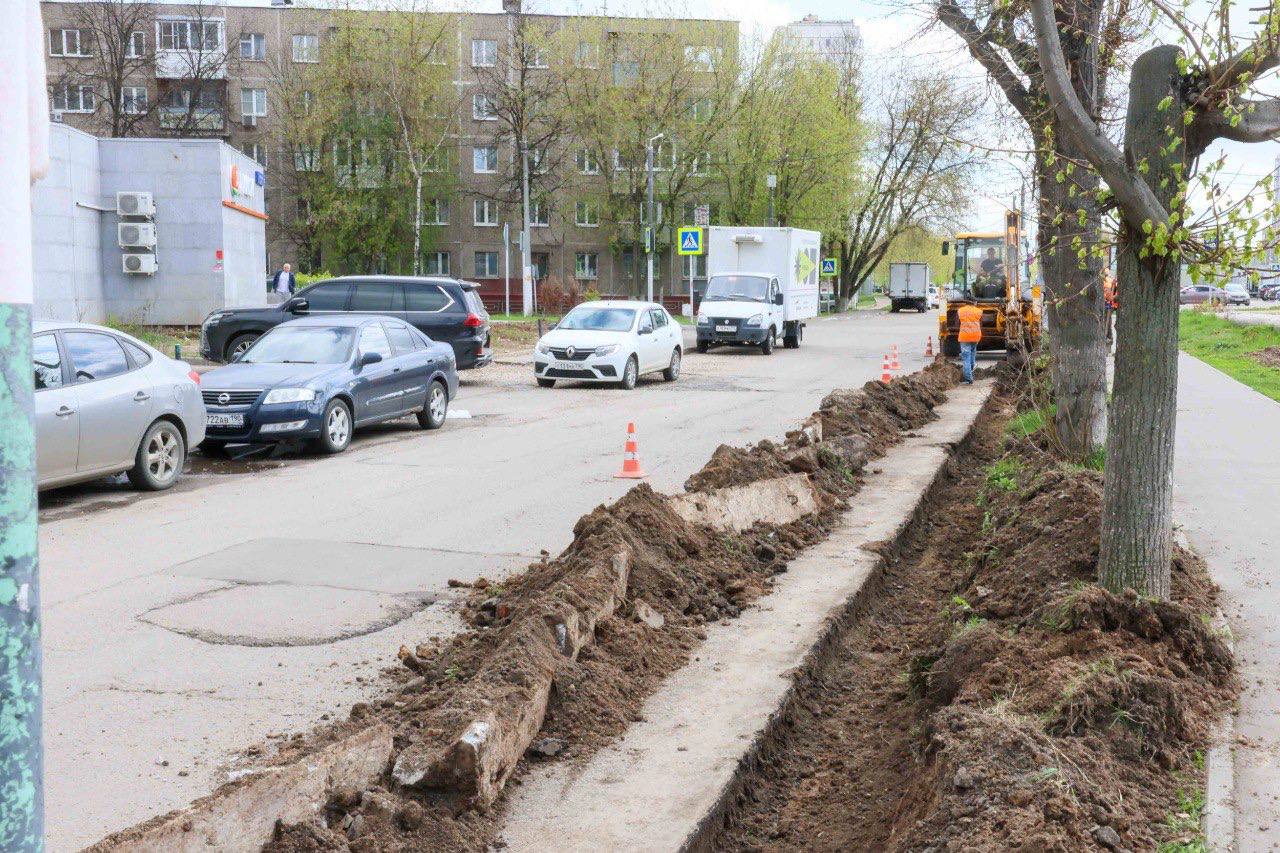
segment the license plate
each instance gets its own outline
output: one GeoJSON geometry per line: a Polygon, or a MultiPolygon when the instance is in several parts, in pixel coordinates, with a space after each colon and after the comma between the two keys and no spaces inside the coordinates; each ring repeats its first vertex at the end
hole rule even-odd
{"type": "Polygon", "coordinates": [[[737,332],[737,326],[726,325],[717,325],[715,328],[717,332],[737,332]]]}
{"type": "Polygon", "coordinates": [[[565,370],[581,370],[585,368],[581,362],[565,361],[558,360],[553,362],[552,367],[556,369],[565,370]]]}
{"type": "Polygon", "coordinates": [[[206,419],[206,425],[213,427],[242,427],[244,424],[244,414],[207,414],[206,419]]]}

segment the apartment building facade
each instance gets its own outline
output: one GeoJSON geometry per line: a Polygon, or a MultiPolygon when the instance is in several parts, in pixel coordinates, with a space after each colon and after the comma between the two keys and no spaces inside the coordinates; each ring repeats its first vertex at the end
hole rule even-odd
{"type": "MultiPolygon", "coordinates": [[[[327,266],[325,256],[304,257],[289,224],[309,214],[296,194],[290,170],[312,168],[282,142],[286,112],[275,102],[281,75],[317,65],[335,28],[335,12],[327,8],[268,5],[137,2],[86,3],[46,0],[42,5],[48,40],[48,75],[54,119],[97,135],[211,137],[222,139],[260,163],[266,172],[267,272],[288,260],[304,270],[327,266]]],[[[698,70],[738,46],[738,24],[731,21],[616,19],[521,15],[518,0],[508,0],[504,14],[449,14],[437,61],[448,68],[454,95],[444,168],[450,172],[449,192],[425,199],[423,271],[480,281],[491,307],[500,304],[509,260],[513,305],[519,305],[520,253],[515,242],[522,226],[522,205],[510,196],[512,177],[521,171],[517,145],[489,109],[496,67],[505,61],[519,27],[535,21],[543,33],[578,25],[611,41],[657,27],[690,33],[685,52],[698,70]],[[504,224],[511,242],[503,243],[504,224]]],[[[645,264],[633,237],[647,215],[642,206],[632,215],[610,204],[599,156],[565,138],[556,158],[554,190],[530,197],[531,258],[538,278],[608,294],[642,291],[645,264]]],[[[704,274],[703,262],[678,257],[668,239],[655,263],[656,290],[670,297],[683,293],[704,274]]],[[[630,61],[587,40],[577,46],[574,64],[604,63],[601,73],[615,82],[632,72],[630,61]]],[[[695,207],[715,201],[695,179],[676,210],[658,210],[657,223],[668,230],[693,222],[695,207]]],[[[560,74],[554,64],[533,59],[534,74],[560,74]]]]}

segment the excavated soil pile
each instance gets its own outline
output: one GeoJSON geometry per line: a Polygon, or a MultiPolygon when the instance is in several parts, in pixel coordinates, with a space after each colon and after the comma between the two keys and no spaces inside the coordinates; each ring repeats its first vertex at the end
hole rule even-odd
{"type": "MultiPolygon", "coordinates": [[[[761,524],[736,534],[690,523],[675,513],[668,498],[641,484],[612,505],[599,507],[576,522],[573,542],[564,552],[498,584],[483,580],[474,584],[462,612],[474,629],[444,642],[399,650],[402,666],[389,674],[397,683],[394,693],[375,705],[357,705],[351,719],[292,745],[278,760],[294,760],[323,743],[376,722],[394,727],[397,770],[408,753],[433,755],[445,751],[471,720],[512,718],[514,708],[541,707],[542,685],[551,682],[537,738],[518,766],[498,766],[499,785],[508,773],[517,785],[524,762],[584,758],[625,730],[664,676],[684,665],[704,635],[705,623],[733,617],[772,586],[772,580],[800,550],[824,537],[859,486],[861,469],[907,432],[932,420],[932,410],[960,378],[954,365],[940,363],[886,385],[877,382],[829,395],[815,414],[781,444],[765,441],[747,448],[720,447],[702,470],[689,479],[685,489],[696,494],[786,475],[807,474],[814,487],[818,511],[786,525],[761,524]],[[604,615],[588,622],[585,642],[577,643],[549,629],[598,611],[604,615]],[[617,571],[601,571],[622,554],[627,568],[621,591],[617,571]]],[[[412,786],[397,784],[395,771],[365,791],[337,791],[318,821],[279,827],[267,851],[484,849],[493,841],[495,814],[476,790],[432,771],[412,786]]]]}
{"type": "Polygon", "coordinates": [[[1002,433],[1012,409],[996,407],[981,419],[975,438],[934,493],[926,515],[880,578],[834,650],[803,678],[792,718],[745,783],[743,799],[729,811],[728,827],[708,842],[716,849],[922,850],[1152,850],[1162,844],[1195,842],[1206,745],[1211,725],[1233,698],[1236,686],[1229,646],[1210,626],[1217,593],[1198,558],[1179,550],[1172,566],[1174,601],[1163,602],[1113,595],[1095,585],[1102,476],[1056,462],[1028,441],[1010,442],[1002,433]]]}

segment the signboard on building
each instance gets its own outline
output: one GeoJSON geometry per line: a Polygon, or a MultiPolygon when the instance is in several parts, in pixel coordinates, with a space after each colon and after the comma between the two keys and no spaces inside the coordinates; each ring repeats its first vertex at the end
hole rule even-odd
{"type": "Polygon", "coordinates": [[[703,204],[695,207],[694,212],[694,224],[701,228],[709,227],[710,209],[709,205],[703,204]]]}

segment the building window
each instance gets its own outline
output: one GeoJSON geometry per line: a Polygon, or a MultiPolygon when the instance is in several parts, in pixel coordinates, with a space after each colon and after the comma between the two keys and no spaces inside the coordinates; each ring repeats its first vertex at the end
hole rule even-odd
{"type": "Polygon", "coordinates": [[[712,156],[710,152],[701,152],[690,162],[690,174],[694,176],[706,176],[709,172],[710,167],[712,163],[712,156]]]}
{"type": "Polygon", "coordinates": [[[496,40],[472,39],[472,67],[492,67],[496,65],[497,59],[497,44],[496,40]]]}
{"type": "Polygon", "coordinates": [[[89,56],[89,40],[81,30],[73,28],[51,29],[49,36],[49,50],[51,56],[76,57],[89,56]]]}
{"type": "Polygon", "coordinates": [[[265,61],[265,35],[260,33],[245,33],[240,35],[239,48],[239,55],[242,60],[265,61]]]}
{"type": "Polygon", "coordinates": [[[614,62],[612,69],[613,83],[618,86],[630,84],[638,79],[640,75],[640,65],[638,61],[621,59],[614,62]]]}
{"type": "MultiPolygon", "coordinates": [[[[665,220],[663,204],[660,200],[654,203],[657,225],[663,224],[665,220]]],[[[648,204],[643,202],[640,206],[640,223],[644,225],[648,225],[648,204]]]]}
{"type": "Polygon", "coordinates": [[[443,37],[440,40],[434,43],[427,49],[426,54],[429,63],[433,65],[443,65],[447,64],[447,44],[443,37]]]}
{"type": "Polygon", "coordinates": [[[426,223],[433,225],[447,225],[449,222],[449,207],[447,199],[439,198],[435,198],[426,200],[426,223]]]}
{"type": "Polygon", "coordinates": [[[644,162],[642,157],[634,160],[623,155],[621,151],[616,150],[613,152],[614,166],[615,171],[638,170],[644,168],[644,162]]]}
{"type": "Polygon", "coordinates": [[[254,142],[244,147],[245,154],[264,167],[268,166],[267,159],[267,150],[265,145],[260,142],[254,142]]]}
{"type": "Polygon", "coordinates": [[[145,86],[124,86],[121,90],[121,97],[120,101],[122,112],[129,115],[139,115],[147,113],[147,103],[148,105],[147,90],[145,86]]]}
{"type": "Polygon", "coordinates": [[[429,154],[425,160],[425,170],[431,172],[443,172],[447,170],[449,166],[449,151],[446,149],[436,149],[429,154]]]}
{"type": "Polygon", "coordinates": [[[95,99],[92,87],[87,85],[66,85],[53,90],[52,103],[52,108],[54,112],[91,113],[95,110],[95,99]]]}
{"type": "Polygon", "coordinates": [[[476,251],[474,254],[474,273],[476,278],[496,278],[498,275],[498,252],[494,251],[476,251]]]}
{"type": "Polygon", "coordinates": [[[600,219],[599,203],[581,200],[576,202],[575,209],[575,220],[577,225],[583,227],[598,227],[600,219]]]}
{"type": "Polygon", "coordinates": [[[476,226],[498,226],[497,202],[485,199],[476,199],[474,202],[473,217],[473,221],[476,226]]]}
{"type": "Polygon", "coordinates": [[[543,69],[548,68],[545,52],[543,48],[526,44],[525,49],[525,67],[530,68],[543,69]]]}
{"type": "Polygon", "coordinates": [[[295,170],[301,172],[313,172],[320,171],[320,148],[316,146],[302,145],[294,149],[293,156],[295,170]]]}
{"type": "Polygon", "coordinates": [[[476,120],[487,121],[496,120],[497,116],[495,108],[489,95],[481,93],[473,94],[473,118],[476,120]]]}
{"type": "Polygon", "coordinates": [[[217,51],[222,49],[222,21],[178,20],[162,20],[157,23],[158,33],[158,47],[162,50],[174,50],[217,51]]]}
{"type": "Polygon", "coordinates": [[[699,122],[709,120],[712,114],[712,102],[710,98],[703,97],[687,99],[688,114],[691,120],[699,122]]]}
{"type": "Polygon", "coordinates": [[[294,62],[301,63],[317,63],[319,59],[319,36],[312,34],[298,34],[292,36],[292,57],[294,62]]]}
{"type": "Polygon", "coordinates": [[[250,89],[246,88],[241,90],[241,112],[243,116],[262,117],[267,116],[266,89],[250,89]]]}
{"type": "Polygon", "coordinates": [[[450,253],[446,251],[427,252],[424,259],[424,274],[429,275],[433,275],[446,276],[450,275],[450,253]]]}
{"type": "Polygon", "coordinates": [[[598,44],[589,42],[580,42],[577,47],[574,62],[577,67],[595,69],[599,67],[600,47],[598,44]]]}
{"type": "Polygon", "coordinates": [[[473,148],[473,172],[479,174],[489,174],[497,172],[498,162],[497,146],[477,146],[473,148]]]}
{"type": "Polygon", "coordinates": [[[140,30],[130,31],[126,47],[126,58],[134,59],[143,57],[145,54],[145,32],[140,30]]]}
{"type": "Polygon", "coordinates": [[[598,159],[593,151],[587,148],[582,148],[577,151],[576,162],[578,171],[582,174],[593,175],[600,173],[600,164],[598,159]]]}
{"type": "Polygon", "coordinates": [[[549,210],[550,206],[546,200],[542,198],[535,198],[530,201],[530,226],[545,227],[549,225],[549,210]]]}
{"type": "Polygon", "coordinates": [[[686,46],[684,50],[686,62],[693,66],[694,70],[705,72],[713,72],[717,66],[721,53],[719,48],[704,46],[686,46]]]}
{"type": "Polygon", "coordinates": [[[593,280],[598,278],[598,254],[593,252],[580,252],[575,254],[575,277],[579,279],[586,279],[593,280]]]}

